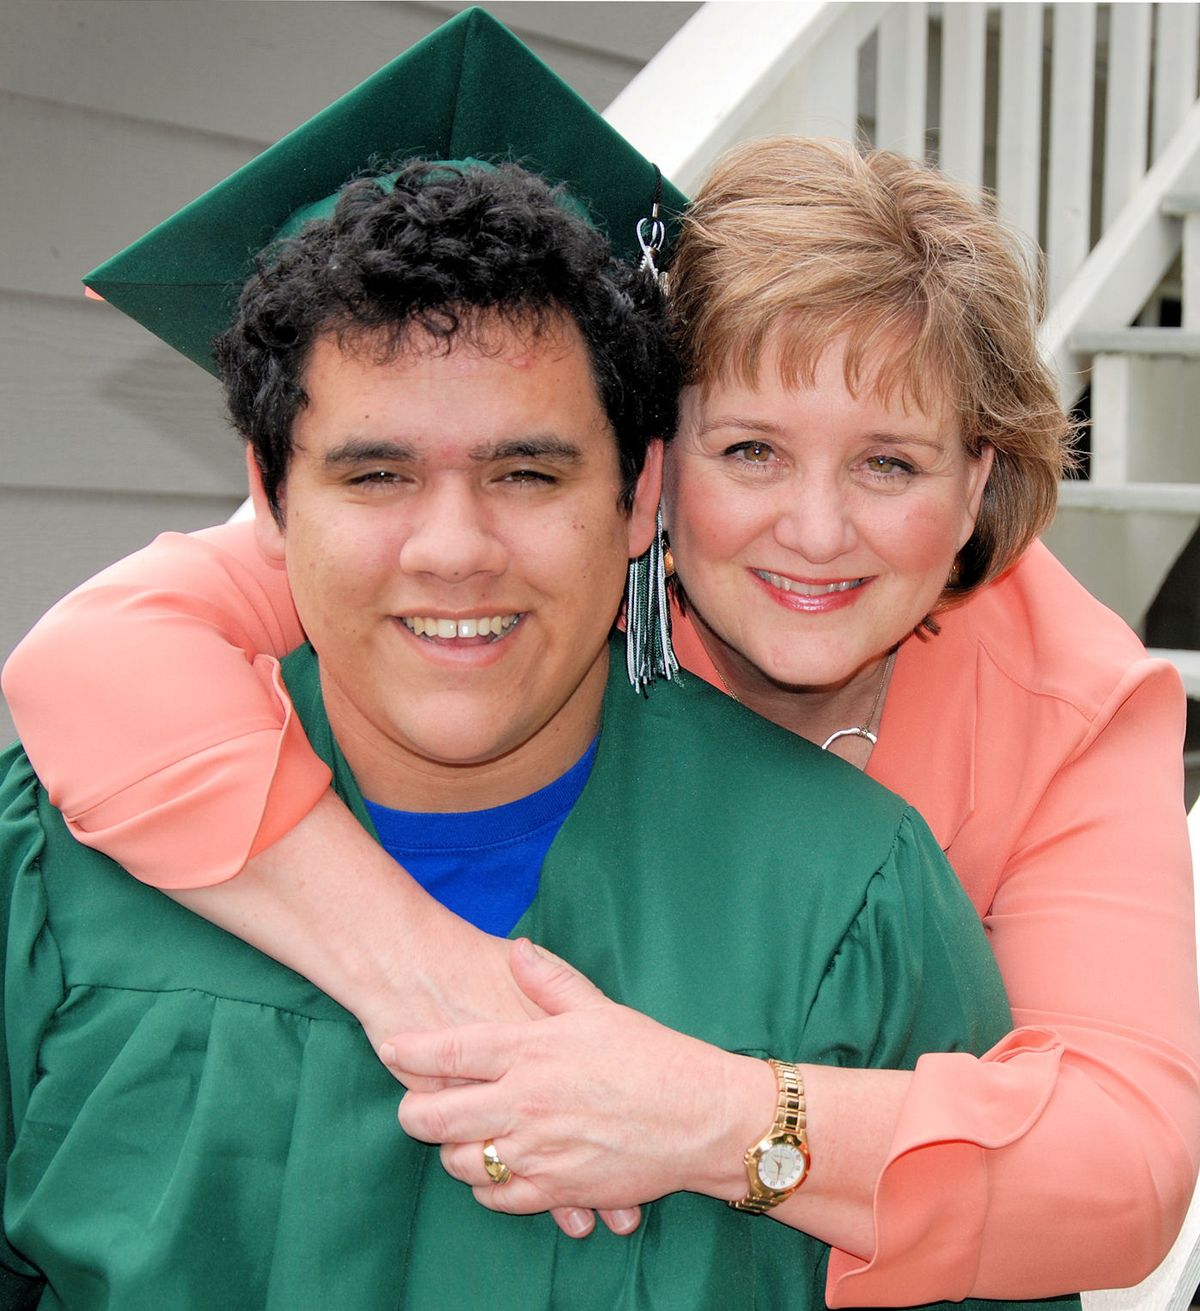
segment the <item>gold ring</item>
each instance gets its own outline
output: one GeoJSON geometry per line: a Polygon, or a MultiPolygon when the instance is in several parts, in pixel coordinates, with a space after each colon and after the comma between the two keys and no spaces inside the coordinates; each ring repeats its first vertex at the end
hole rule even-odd
{"type": "Polygon", "coordinates": [[[483,1149],[484,1167],[492,1182],[498,1185],[506,1183],[512,1176],[512,1171],[500,1158],[493,1140],[489,1138],[484,1144],[483,1149]]]}

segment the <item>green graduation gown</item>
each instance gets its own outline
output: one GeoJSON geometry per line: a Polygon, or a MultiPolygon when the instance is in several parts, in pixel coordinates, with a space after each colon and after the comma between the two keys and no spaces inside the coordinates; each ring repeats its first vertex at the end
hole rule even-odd
{"type": "MultiPolygon", "coordinates": [[[[0,1305],[188,1311],[549,1310],[823,1308],[826,1248],[807,1236],[700,1195],[677,1194],[649,1205],[634,1236],[566,1239],[548,1218],[490,1214],[441,1169],[436,1150],[406,1138],[394,1118],[400,1091],[349,1014],[294,973],[190,914],[71,838],[18,747],[0,758],[0,844],[6,947],[0,1145],[6,1165],[0,1305]]],[[[516,930],[564,955],[614,997],[682,1030],[741,1053],[859,1066],[910,1067],[925,1049],[986,1049],[1010,1024],[1002,987],[978,920],[923,823],[904,803],[841,762],[754,718],[695,679],[633,696],[613,659],[594,773],[545,860],[539,893],[516,930]]],[[[358,790],[329,733],[312,649],[302,648],[284,664],[288,685],[315,747],[333,766],[337,790],[367,824],[358,790]]]]}

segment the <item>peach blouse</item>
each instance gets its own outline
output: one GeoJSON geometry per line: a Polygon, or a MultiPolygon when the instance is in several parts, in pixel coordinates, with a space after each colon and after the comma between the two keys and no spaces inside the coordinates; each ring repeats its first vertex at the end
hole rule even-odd
{"type": "MultiPolygon", "coordinates": [[[[1136,1282],[1163,1256],[1183,1218],[1200,1158],[1200,1034],[1190,857],[1182,800],[1183,693],[1173,668],[1149,658],[1125,625],[1100,605],[1038,543],[1008,574],[941,618],[940,636],[908,639],[900,648],[868,772],[924,814],[981,915],[1010,994],[1017,1028],[984,1058],[932,1053],[918,1064],[875,1198],[876,1251],[868,1262],[834,1251],[827,1284],[829,1306],[890,1306],[965,1296],[1018,1298],[1136,1282]]],[[[55,607],[15,652],[4,672],[4,690],[30,756],[77,838],[112,855],[139,878],[166,888],[220,882],[296,823],[326,790],[329,772],[312,754],[282,689],[276,660],[303,637],[283,576],[257,554],[250,525],[236,523],[189,536],[171,534],[98,576],[55,607]]],[[[677,617],[677,648],[684,666],[716,683],[715,672],[687,620],[677,617]]]]}

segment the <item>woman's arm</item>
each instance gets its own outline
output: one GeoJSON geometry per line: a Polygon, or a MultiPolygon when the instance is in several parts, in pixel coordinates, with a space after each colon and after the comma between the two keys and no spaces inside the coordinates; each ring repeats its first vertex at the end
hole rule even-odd
{"type": "Polygon", "coordinates": [[[1182,806],[1181,752],[1183,698],[1177,675],[1162,662],[1134,661],[1084,728],[1067,700],[1041,706],[1033,750],[1014,701],[1007,732],[980,733],[972,837],[958,838],[1007,852],[985,921],[1019,1027],[980,1062],[956,1055],[926,1055],[917,1067],[875,1196],[876,1246],[869,1263],[835,1252],[830,1265],[829,1306],[892,1305],[903,1298],[1035,1296],[1070,1288],[1118,1287],[1136,1282],[1161,1260],[1177,1231],[1191,1194],[1200,1144],[1200,1055],[1191,867],[1182,806]],[[1042,753],[1069,740],[1074,746],[1052,769],[1038,773],[1042,753]]]}
{"type": "Polygon", "coordinates": [[[237,523],[191,535],[168,534],[89,581],[54,606],[14,651],[3,671],[3,689],[28,755],[77,840],[106,852],[141,880],[163,888],[204,886],[232,878],[252,855],[270,845],[309,811],[328,788],[329,770],[313,755],[279,678],[278,659],[304,640],[284,575],[258,552],[250,523],[237,523]]]}

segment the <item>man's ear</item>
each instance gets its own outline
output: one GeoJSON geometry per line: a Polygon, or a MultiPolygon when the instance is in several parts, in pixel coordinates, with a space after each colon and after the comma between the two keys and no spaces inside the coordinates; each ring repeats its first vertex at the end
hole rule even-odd
{"type": "Polygon", "coordinates": [[[631,559],[637,558],[647,550],[654,538],[657,512],[661,493],[664,444],[661,439],[654,439],[649,444],[644,465],[636,485],[633,503],[628,520],[628,554],[631,559]]]}
{"type": "MultiPolygon", "coordinates": [[[[285,560],[285,533],[272,512],[252,445],[246,444],[246,455],[249,489],[254,511],[255,534],[259,548],[269,561],[282,565],[285,560]]],[[[283,498],[281,490],[279,507],[283,508],[283,498]]]]}

